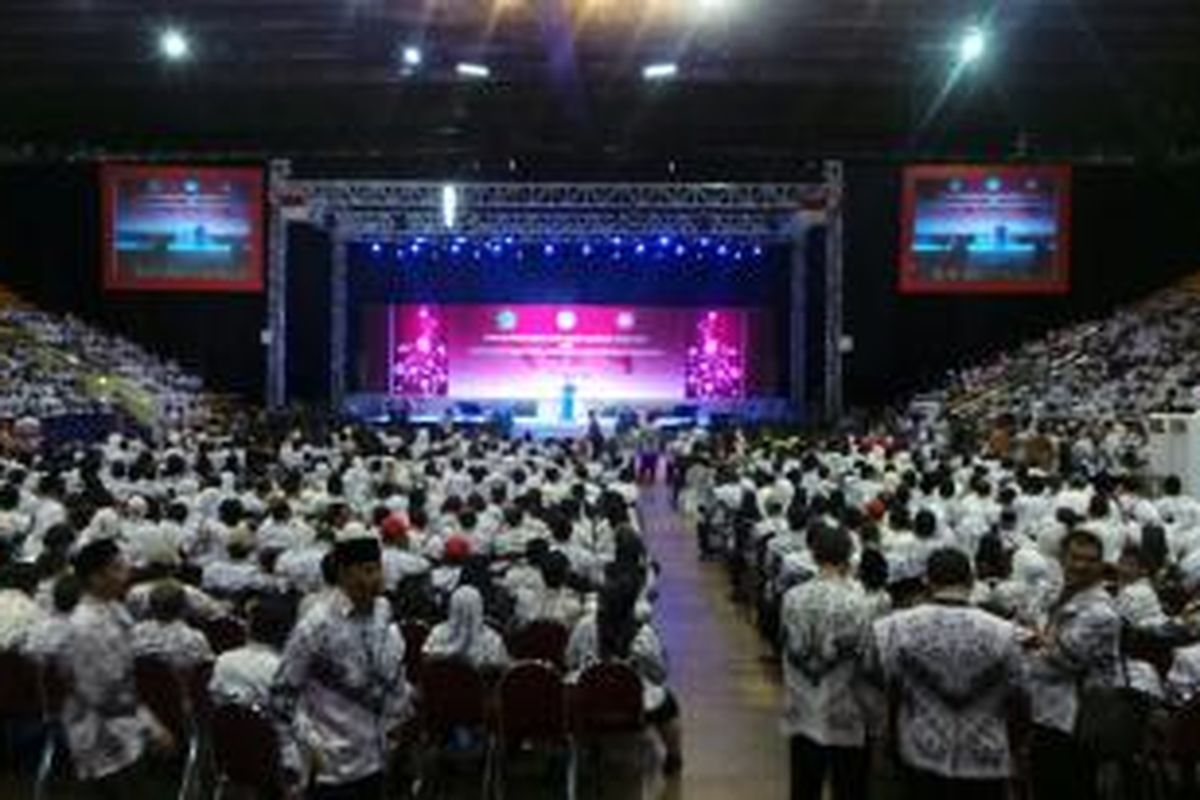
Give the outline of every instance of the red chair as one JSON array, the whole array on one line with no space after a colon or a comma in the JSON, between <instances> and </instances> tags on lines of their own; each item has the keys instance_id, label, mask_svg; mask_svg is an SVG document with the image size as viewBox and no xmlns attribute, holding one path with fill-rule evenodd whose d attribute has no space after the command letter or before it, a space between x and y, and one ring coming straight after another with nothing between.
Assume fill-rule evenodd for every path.
<instances>
[{"instance_id":1,"label":"red chair","mask_svg":"<svg viewBox=\"0 0 1200 800\"><path fill-rule=\"evenodd\" d=\"M423 661L420 672L420 704L421 726L425 746L420 761L422 775L426 772L424 765L431 753L440 752L453 732L467 730L486 736L487 708L487 693L484 679L472 666L459 661L445 658ZM490 781L492 748L489 738L484 762L482 793L486 796Z\"/></svg>"},{"instance_id":2,"label":"red chair","mask_svg":"<svg viewBox=\"0 0 1200 800\"><path fill-rule=\"evenodd\" d=\"M621 662L603 662L589 667L581 673L571 694L571 730L578 735L593 735L640 732L644 727L643 690L641 679L633 668Z\"/></svg>"},{"instance_id":3,"label":"red chair","mask_svg":"<svg viewBox=\"0 0 1200 800\"><path fill-rule=\"evenodd\" d=\"M16 652L0 652L0 719L40 721L43 740L34 786L34 799L39 800L45 796L47 783L57 754L57 740L55 730L58 725L61 706L66 688L57 670L42 666L36 661Z\"/></svg>"},{"instance_id":4,"label":"red chair","mask_svg":"<svg viewBox=\"0 0 1200 800\"><path fill-rule=\"evenodd\" d=\"M584 754L598 755L602 740L639 734L644 730L643 687L639 676L633 668L622 662L604 662L589 667L582 672L570 694L569 711L569 723L572 734L572 745L569 775L570 797L577 796L580 767Z\"/></svg>"},{"instance_id":5,"label":"red chair","mask_svg":"<svg viewBox=\"0 0 1200 800\"><path fill-rule=\"evenodd\" d=\"M277 735L267 716L258 708L241 705L228 704L215 707L211 714L211 726L214 762L217 780L215 799L220 800L228 786L252 788L260 797L270 797L279 787L280 761Z\"/></svg>"},{"instance_id":6,"label":"red chair","mask_svg":"<svg viewBox=\"0 0 1200 800\"><path fill-rule=\"evenodd\" d=\"M183 772L179 792L180 800L187 800L191 795L199 759L201 721L209 710L207 688L211 673L211 665L205 665L191 670L177 671L171 664L157 657L145 656L135 659L135 679L138 697L171 733L176 742L185 745Z\"/></svg>"},{"instance_id":7,"label":"red chair","mask_svg":"<svg viewBox=\"0 0 1200 800\"><path fill-rule=\"evenodd\" d=\"M515 746L528 743L547 748L565 749L569 742L566 715L565 688L559 673L552 665L528 660L509 669L501 679L498 688L497 728L499 737L498 745L500 760L496 770L496 788L498 797L503 798L505 771L508 757Z\"/></svg>"},{"instance_id":8,"label":"red chair","mask_svg":"<svg viewBox=\"0 0 1200 800\"><path fill-rule=\"evenodd\" d=\"M421 620L405 620L400 625L400 629L405 645L405 670L407 679L411 683L418 683L420 679L424 645L431 631L430 626Z\"/></svg>"},{"instance_id":9,"label":"red chair","mask_svg":"<svg viewBox=\"0 0 1200 800\"><path fill-rule=\"evenodd\" d=\"M565 666L565 652L571 632L563 625L551 620L536 620L520 628L507 637L506 646L512 656L517 659L542 661L553 665L562 670Z\"/></svg>"},{"instance_id":10,"label":"red chair","mask_svg":"<svg viewBox=\"0 0 1200 800\"><path fill-rule=\"evenodd\" d=\"M213 651L216 655L244 646L248 640L246 624L240 620L232 617L219 617L215 619L203 621L198 624L199 629L203 632Z\"/></svg>"}]
</instances>

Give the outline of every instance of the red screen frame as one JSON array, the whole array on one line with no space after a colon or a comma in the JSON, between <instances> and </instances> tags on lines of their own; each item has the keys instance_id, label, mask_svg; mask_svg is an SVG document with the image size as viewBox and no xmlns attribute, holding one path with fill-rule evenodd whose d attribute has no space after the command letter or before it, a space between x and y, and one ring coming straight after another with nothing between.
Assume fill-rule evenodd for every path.
<instances>
[{"instance_id":1,"label":"red screen frame","mask_svg":"<svg viewBox=\"0 0 1200 800\"><path fill-rule=\"evenodd\" d=\"M976 165L945 164L941 165L912 165L904 169L902 194L901 239L898 261L898 291L903 294L1067 294L1070 290L1072 195L1072 171L1069 165ZM911 252L915 232L916 190L918 180L942 180L955 177L977 179L989 176L1012 178L1039 178L1054 181L1059 188L1057 214L1058 231L1052 279L1037 281L937 281L920 278Z\"/></svg>"},{"instance_id":2,"label":"red screen frame","mask_svg":"<svg viewBox=\"0 0 1200 800\"><path fill-rule=\"evenodd\" d=\"M104 164L100 169L102 236L102 284L104 291L221 292L257 293L264 291L264 171L258 167L218 167L179 165ZM197 175L212 180L227 180L248 184L251 207L257 210L250 219L251 231L249 251L250 273L245 279L225 280L158 278L131 279L118 277L115 247L116 188L121 180L155 177L173 179Z\"/></svg>"}]
</instances>

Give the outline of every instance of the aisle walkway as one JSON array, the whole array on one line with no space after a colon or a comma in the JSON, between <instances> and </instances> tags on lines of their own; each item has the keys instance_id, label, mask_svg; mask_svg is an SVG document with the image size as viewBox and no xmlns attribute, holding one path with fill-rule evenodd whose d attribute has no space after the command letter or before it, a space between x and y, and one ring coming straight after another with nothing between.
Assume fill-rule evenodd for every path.
<instances>
[{"instance_id":1,"label":"aisle walkway","mask_svg":"<svg viewBox=\"0 0 1200 800\"><path fill-rule=\"evenodd\" d=\"M781 691L779 669L747 618L727 599L728 583L723 566L699 561L694 537L688 533L670 504L667 489L656 487L643 493L642 508L647 544L663 568L657 612L659 626L671 659L671 684L683 708L684 774L666 796L693 800L780 800L787 795L787 745L778 732Z\"/></svg>"}]
</instances>

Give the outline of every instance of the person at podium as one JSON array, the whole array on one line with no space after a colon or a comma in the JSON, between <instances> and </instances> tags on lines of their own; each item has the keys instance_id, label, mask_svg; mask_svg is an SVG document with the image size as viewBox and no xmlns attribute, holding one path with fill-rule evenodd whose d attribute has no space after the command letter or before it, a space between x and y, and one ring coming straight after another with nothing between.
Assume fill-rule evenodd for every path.
<instances>
[{"instance_id":1,"label":"person at podium","mask_svg":"<svg viewBox=\"0 0 1200 800\"><path fill-rule=\"evenodd\" d=\"M577 388L574 382L568 377L564 382L562 389L560 414L562 422L573 422L575 417L575 403Z\"/></svg>"}]
</instances>

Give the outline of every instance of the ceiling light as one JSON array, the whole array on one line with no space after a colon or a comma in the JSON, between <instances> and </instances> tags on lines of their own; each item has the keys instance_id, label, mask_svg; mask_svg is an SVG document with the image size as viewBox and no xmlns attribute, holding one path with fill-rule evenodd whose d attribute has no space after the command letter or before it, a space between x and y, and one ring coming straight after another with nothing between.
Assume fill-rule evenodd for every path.
<instances>
[{"instance_id":1,"label":"ceiling light","mask_svg":"<svg viewBox=\"0 0 1200 800\"><path fill-rule=\"evenodd\" d=\"M678 74L678 68L676 64L672 63L660 63L656 64L651 64L644 67L642 73L644 80L653 81L669 80L675 78Z\"/></svg>"},{"instance_id":2,"label":"ceiling light","mask_svg":"<svg viewBox=\"0 0 1200 800\"><path fill-rule=\"evenodd\" d=\"M484 65L464 62L456 65L456 73L462 77L474 79L486 79L491 76L490 69Z\"/></svg>"},{"instance_id":3,"label":"ceiling light","mask_svg":"<svg viewBox=\"0 0 1200 800\"><path fill-rule=\"evenodd\" d=\"M958 50L960 63L967 64L976 62L985 54L987 47L987 38L985 32L979 27L971 26L964 34L959 44Z\"/></svg>"},{"instance_id":4,"label":"ceiling light","mask_svg":"<svg viewBox=\"0 0 1200 800\"><path fill-rule=\"evenodd\" d=\"M163 57L170 61L180 61L185 59L190 55L191 49L190 43L186 35L177 29L171 28L162 32L159 39L159 50Z\"/></svg>"}]
</instances>

